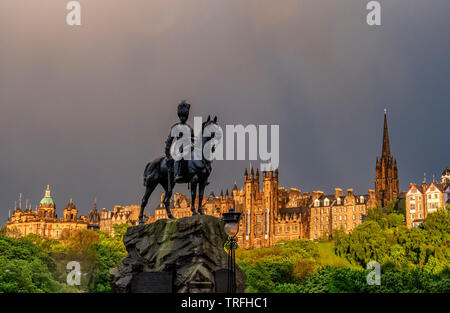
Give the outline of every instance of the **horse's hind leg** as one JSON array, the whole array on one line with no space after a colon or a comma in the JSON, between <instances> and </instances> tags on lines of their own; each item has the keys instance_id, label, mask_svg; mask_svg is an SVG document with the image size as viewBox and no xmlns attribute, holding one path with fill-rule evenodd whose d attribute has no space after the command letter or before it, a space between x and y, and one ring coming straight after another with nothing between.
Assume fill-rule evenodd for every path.
<instances>
[{"instance_id":1,"label":"horse's hind leg","mask_svg":"<svg viewBox=\"0 0 450 313\"><path fill-rule=\"evenodd\" d=\"M195 178L190 181L191 188L191 206L192 216L197 215L196 209L195 207L195 203L197 195L197 187L198 183L196 178Z\"/></svg>"},{"instance_id":2,"label":"horse's hind leg","mask_svg":"<svg viewBox=\"0 0 450 313\"><path fill-rule=\"evenodd\" d=\"M203 215L204 214L202 206L203 197L204 195L204 191L206 186L206 182L205 181L201 181L197 184L199 185L198 204L199 202L197 212L201 215Z\"/></svg>"},{"instance_id":3,"label":"horse's hind leg","mask_svg":"<svg viewBox=\"0 0 450 313\"><path fill-rule=\"evenodd\" d=\"M144 224L143 213L146 206L148 202L150 196L154 190L157 185L157 181L155 179L149 178L146 185L146 190L144 195L142 199L140 212L139 217L139 224Z\"/></svg>"}]
</instances>

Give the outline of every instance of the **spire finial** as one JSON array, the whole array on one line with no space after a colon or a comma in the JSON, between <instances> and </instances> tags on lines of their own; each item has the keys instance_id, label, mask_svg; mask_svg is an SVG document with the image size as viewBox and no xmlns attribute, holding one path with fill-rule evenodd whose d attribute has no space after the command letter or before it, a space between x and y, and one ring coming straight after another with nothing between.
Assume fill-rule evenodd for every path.
<instances>
[{"instance_id":1,"label":"spire finial","mask_svg":"<svg viewBox=\"0 0 450 313\"><path fill-rule=\"evenodd\" d=\"M386 116L387 112L387 109L385 107L384 109L384 113Z\"/></svg>"},{"instance_id":2,"label":"spire finial","mask_svg":"<svg viewBox=\"0 0 450 313\"><path fill-rule=\"evenodd\" d=\"M50 185L48 183L47 186L45 193L45 197L49 198L50 197L51 197L50 189Z\"/></svg>"}]
</instances>

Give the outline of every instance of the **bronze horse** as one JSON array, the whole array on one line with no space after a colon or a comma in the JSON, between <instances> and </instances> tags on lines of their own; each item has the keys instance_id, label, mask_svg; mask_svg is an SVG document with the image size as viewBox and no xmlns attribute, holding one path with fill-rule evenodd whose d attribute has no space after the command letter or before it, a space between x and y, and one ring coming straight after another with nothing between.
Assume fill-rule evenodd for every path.
<instances>
[{"instance_id":1,"label":"bronze horse","mask_svg":"<svg viewBox=\"0 0 450 313\"><path fill-rule=\"evenodd\" d=\"M186 183L190 184L191 190L191 210L193 215L199 214L203 215L202 202L205 188L208 183L208 178L212 170L211 161L205 158L203 154L203 148L207 142L215 137L215 133L211 132L211 136L205 137L203 132L206 127L212 125L217 126L217 117L211 120L209 115L207 121L202 123L202 160L194 160L191 156L191 160L183 160L185 169L182 183ZM165 156L161 156L148 163L144 171L144 185L146 188L145 193L142 199L139 217L139 223L144 224L143 212L152 193L159 183L165 189L165 195L163 202L169 219L175 219L170 210L170 200L172 196L172 192L175 185L173 169L171 172L169 181L168 165L167 164L168 160ZM197 195L197 185L198 187L198 210L195 209L195 203ZM211 150L214 152L214 146Z\"/></svg>"}]
</instances>

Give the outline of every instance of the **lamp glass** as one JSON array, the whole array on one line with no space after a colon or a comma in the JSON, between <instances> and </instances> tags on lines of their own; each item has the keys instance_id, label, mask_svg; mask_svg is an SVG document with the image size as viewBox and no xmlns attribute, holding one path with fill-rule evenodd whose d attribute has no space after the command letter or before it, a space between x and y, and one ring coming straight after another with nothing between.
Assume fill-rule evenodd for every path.
<instances>
[{"instance_id":1,"label":"lamp glass","mask_svg":"<svg viewBox=\"0 0 450 313\"><path fill-rule=\"evenodd\" d=\"M230 222L232 223L226 223L224 229L225 227L225 231L228 236L233 237L238 233L238 223L234 222Z\"/></svg>"}]
</instances>

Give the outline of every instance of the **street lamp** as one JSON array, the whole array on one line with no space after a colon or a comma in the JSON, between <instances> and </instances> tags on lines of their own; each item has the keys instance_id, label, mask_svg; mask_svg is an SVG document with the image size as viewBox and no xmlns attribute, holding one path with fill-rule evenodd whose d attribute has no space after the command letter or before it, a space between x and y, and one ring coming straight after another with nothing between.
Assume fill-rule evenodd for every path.
<instances>
[{"instance_id":1,"label":"street lamp","mask_svg":"<svg viewBox=\"0 0 450 313\"><path fill-rule=\"evenodd\" d=\"M242 213L236 212L234 208L230 208L229 212L222 214L223 218L221 219L224 221L225 225L224 229L229 238L228 261L228 289L227 287L229 293L236 293L236 276L235 253L235 249L237 246L236 236L239 230L239 221Z\"/></svg>"}]
</instances>

